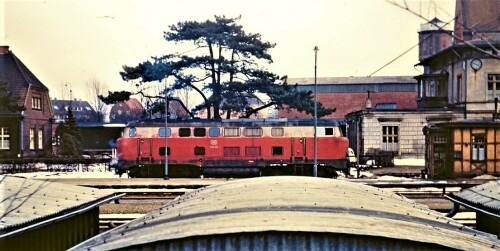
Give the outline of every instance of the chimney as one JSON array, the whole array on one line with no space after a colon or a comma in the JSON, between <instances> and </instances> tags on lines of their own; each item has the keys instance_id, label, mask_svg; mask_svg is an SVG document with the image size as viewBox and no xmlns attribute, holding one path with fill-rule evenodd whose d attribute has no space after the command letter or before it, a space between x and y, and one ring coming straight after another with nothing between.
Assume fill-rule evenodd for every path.
<instances>
[{"instance_id":1,"label":"chimney","mask_svg":"<svg viewBox=\"0 0 500 251\"><path fill-rule=\"evenodd\" d=\"M370 90L367 91L368 95L366 100L365 107L367 109L372 109L372 102L370 96Z\"/></svg>"},{"instance_id":2,"label":"chimney","mask_svg":"<svg viewBox=\"0 0 500 251\"><path fill-rule=\"evenodd\" d=\"M7 54L9 51L9 46L4 45L0 45L0 55Z\"/></svg>"}]
</instances>

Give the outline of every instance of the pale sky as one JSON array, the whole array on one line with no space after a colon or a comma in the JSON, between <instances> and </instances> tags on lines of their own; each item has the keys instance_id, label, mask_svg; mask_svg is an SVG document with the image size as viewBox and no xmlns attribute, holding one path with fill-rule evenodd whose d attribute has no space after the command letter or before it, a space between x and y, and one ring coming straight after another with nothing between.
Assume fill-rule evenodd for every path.
<instances>
[{"instance_id":1,"label":"pale sky","mask_svg":"<svg viewBox=\"0 0 500 251\"><path fill-rule=\"evenodd\" d=\"M50 90L51 97L62 97L61 87L70 82L75 97L85 99L85 85L91 78L106 83L113 90L134 90L132 84L123 81L119 74L123 65L134 66L155 56L181 52L180 48L163 40L163 32L168 30L168 26L183 21L201 21L212 19L215 14L229 17L243 16L239 23L247 33L261 33L263 40L278 44L270 52L275 63L264 67L279 75L287 75L291 78L298 77L314 77L314 45L319 47L317 67L317 77L367 76L418 43L418 32L424 20L383 0L290 0L286 1L256 0L251 1L235 0L187 0L179 1L157 0L56 0L34 1L0 0L0 17L4 16L3 25L0 19L0 44L7 45ZM445 22L449 22L454 14L455 0L407 0L408 7L428 19L436 17ZM417 47L387 67L374 76L417 75L422 73L413 67L418 61L418 51ZM403 0L395 0L403 5Z\"/></svg>"}]
</instances>

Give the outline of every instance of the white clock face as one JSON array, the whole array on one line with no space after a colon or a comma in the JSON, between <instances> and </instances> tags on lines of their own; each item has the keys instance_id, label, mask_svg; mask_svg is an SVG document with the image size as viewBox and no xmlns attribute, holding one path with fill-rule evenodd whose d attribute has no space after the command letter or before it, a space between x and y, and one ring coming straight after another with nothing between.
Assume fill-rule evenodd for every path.
<instances>
[{"instance_id":1,"label":"white clock face","mask_svg":"<svg viewBox=\"0 0 500 251\"><path fill-rule=\"evenodd\" d=\"M476 71L480 69L482 66L482 61L479 59L472 59L471 64L472 69L476 70Z\"/></svg>"}]
</instances>

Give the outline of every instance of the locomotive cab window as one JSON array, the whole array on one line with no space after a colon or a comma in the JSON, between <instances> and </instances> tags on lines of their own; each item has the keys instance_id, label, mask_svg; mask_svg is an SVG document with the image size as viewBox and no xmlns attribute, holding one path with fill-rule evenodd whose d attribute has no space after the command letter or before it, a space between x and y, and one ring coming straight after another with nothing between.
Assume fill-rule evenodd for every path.
<instances>
[{"instance_id":1,"label":"locomotive cab window","mask_svg":"<svg viewBox=\"0 0 500 251\"><path fill-rule=\"evenodd\" d=\"M240 135L240 131L239 128L224 128L224 137L238 137Z\"/></svg>"},{"instance_id":2,"label":"locomotive cab window","mask_svg":"<svg viewBox=\"0 0 500 251\"><path fill-rule=\"evenodd\" d=\"M161 156L165 156L165 147L160 147L159 150L159 155ZM170 156L171 152L170 151L170 146L169 148L168 146L167 151L168 156Z\"/></svg>"},{"instance_id":3,"label":"locomotive cab window","mask_svg":"<svg viewBox=\"0 0 500 251\"><path fill-rule=\"evenodd\" d=\"M135 127L131 127L130 129L129 127L129 137L134 137L136 134L136 128Z\"/></svg>"},{"instance_id":4,"label":"locomotive cab window","mask_svg":"<svg viewBox=\"0 0 500 251\"><path fill-rule=\"evenodd\" d=\"M333 136L334 134L334 128L325 128L325 135L328 135Z\"/></svg>"},{"instance_id":5,"label":"locomotive cab window","mask_svg":"<svg viewBox=\"0 0 500 251\"><path fill-rule=\"evenodd\" d=\"M249 137L261 137L263 135L263 131L262 128L244 128L244 136Z\"/></svg>"},{"instance_id":6,"label":"locomotive cab window","mask_svg":"<svg viewBox=\"0 0 500 251\"><path fill-rule=\"evenodd\" d=\"M212 137L219 137L220 135L220 128L209 128L209 136Z\"/></svg>"},{"instance_id":7,"label":"locomotive cab window","mask_svg":"<svg viewBox=\"0 0 500 251\"><path fill-rule=\"evenodd\" d=\"M158 133L159 137L170 137L171 135L171 129L169 128L168 127L165 131L165 128L159 128L159 132Z\"/></svg>"},{"instance_id":8,"label":"locomotive cab window","mask_svg":"<svg viewBox=\"0 0 500 251\"><path fill-rule=\"evenodd\" d=\"M206 135L206 129L204 128L194 128L194 132L193 132L195 137L205 137Z\"/></svg>"},{"instance_id":9,"label":"locomotive cab window","mask_svg":"<svg viewBox=\"0 0 500 251\"><path fill-rule=\"evenodd\" d=\"M178 133L179 137L190 137L191 133L191 132L190 128L179 128Z\"/></svg>"},{"instance_id":10,"label":"locomotive cab window","mask_svg":"<svg viewBox=\"0 0 500 251\"><path fill-rule=\"evenodd\" d=\"M280 137L284 136L284 128L272 128L271 131L271 135L276 137Z\"/></svg>"}]
</instances>

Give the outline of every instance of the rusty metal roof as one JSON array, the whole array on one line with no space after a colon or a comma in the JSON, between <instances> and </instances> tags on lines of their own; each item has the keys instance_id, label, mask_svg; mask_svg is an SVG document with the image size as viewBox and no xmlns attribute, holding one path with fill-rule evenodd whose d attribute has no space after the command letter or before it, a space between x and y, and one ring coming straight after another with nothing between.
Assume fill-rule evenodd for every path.
<instances>
[{"instance_id":1,"label":"rusty metal roof","mask_svg":"<svg viewBox=\"0 0 500 251\"><path fill-rule=\"evenodd\" d=\"M135 248L147 250L156 245L170 241L193 240L197 238L214 239L226 236L271 233L317 233L317 235L326 233L353 237L365 242L367 237L377 239L392 240L396 242L402 240L414 243L425 243L442 247L459 249L468 248L477 250L494 247L500 247L500 243L494 236L480 232L464 226L453 220L401 196L372 187L341 180L306 177L263 177L230 181L225 183L200 189L187 193L162 207L142 217L93 238L75 247L74 250L107 250L125 248L134 245ZM230 240L221 240L220 245L230 243ZM286 242L287 238L275 240Z\"/></svg>"},{"instance_id":2,"label":"rusty metal roof","mask_svg":"<svg viewBox=\"0 0 500 251\"><path fill-rule=\"evenodd\" d=\"M450 197L466 203L470 205L482 208L491 211L495 211L500 214L500 179L495 181L491 181L487 183L470 188L464 190L459 192L453 193Z\"/></svg>"},{"instance_id":3,"label":"rusty metal roof","mask_svg":"<svg viewBox=\"0 0 500 251\"><path fill-rule=\"evenodd\" d=\"M104 203L106 198L113 196L113 191L104 191L97 189L57 183L52 181L42 181L6 175L0 175L0 236L13 229L18 229L44 220L62 213L68 213L68 211L99 202Z\"/></svg>"}]
</instances>

